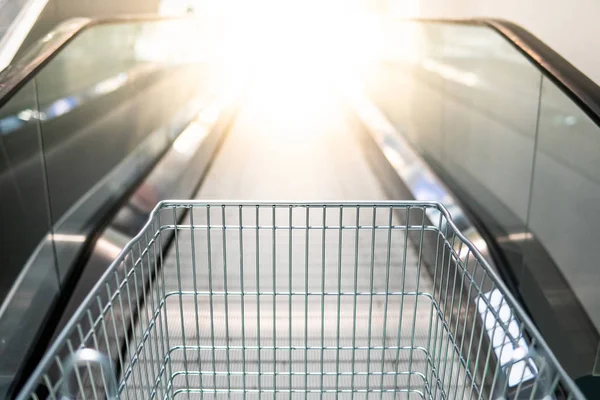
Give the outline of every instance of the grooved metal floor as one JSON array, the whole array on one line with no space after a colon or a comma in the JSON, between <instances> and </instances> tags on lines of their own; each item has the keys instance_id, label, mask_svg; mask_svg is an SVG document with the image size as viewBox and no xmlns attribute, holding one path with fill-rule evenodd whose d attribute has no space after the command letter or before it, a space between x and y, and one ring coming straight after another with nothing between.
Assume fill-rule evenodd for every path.
<instances>
[{"instance_id":1,"label":"grooved metal floor","mask_svg":"<svg viewBox=\"0 0 600 400\"><path fill-rule=\"evenodd\" d=\"M268 92L256 91L251 93L196 197L198 199L291 200L380 200L386 197L377 180L371 171L335 97L325 92L299 88L294 91L296 97L291 99L289 95L285 97L273 90Z\"/></svg>"},{"instance_id":2,"label":"grooved metal floor","mask_svg":"<svg viewBox=\"0 0 600 400\"><path fill-rule=\"evenodd\" d=\"M396 213L386 208L346 208L310 209L308 217L305 209L241 209L230 207L196 211L183 222L212 227L180 230L163 264L166 292L185 292L168 298L165 309L169 345L173 350L156 396L173 397L313 398L429 398L424 381L434 379L423 349L442 332L432 324L432 304L428 298L414 293L431 291L432 282L402 230L389 227L399 224ZM334 96L297 87L301 97L273 106L277 93L252 92L196 196L197 199L289 200L386 200L386 195L373 175ZM432 361L444 365L445 380L463 382L449 345ZM152 383L139 378L129 383L126 392L131 398L148 397ZM458 399L463 386L450 386ZM264 229L239 229L239 225L260 226ZM185 388L204 389L196 392L176 391ZM170 390L167 385L168 377L174 375ZM313 229L289 229L309 226ZM142 326L135 328L142 335Z\"/></svg>"}]
</instances>

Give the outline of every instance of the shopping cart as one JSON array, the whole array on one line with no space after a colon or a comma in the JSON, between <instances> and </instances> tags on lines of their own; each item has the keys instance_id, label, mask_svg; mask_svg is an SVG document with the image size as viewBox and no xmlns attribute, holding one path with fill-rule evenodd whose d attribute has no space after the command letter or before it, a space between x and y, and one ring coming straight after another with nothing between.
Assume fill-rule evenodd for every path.
<instances>
[{"instance_id":1,"label":"shopping cart","mask_svg":"<svg viewBox=\"0 0 600 400\"><path fill-rule=\"evenodd\" d=\"M102 277L30 378L18 398L76 398L143 399L240 397L247 398L333 398L366 399L415 398L438 399L524 398L528 399L583 398L516 301L470 242L458 231L441 204L408 202L292 204L191 202L160 202L142 232L134 238Z\"/></svg>"}]
</instances>

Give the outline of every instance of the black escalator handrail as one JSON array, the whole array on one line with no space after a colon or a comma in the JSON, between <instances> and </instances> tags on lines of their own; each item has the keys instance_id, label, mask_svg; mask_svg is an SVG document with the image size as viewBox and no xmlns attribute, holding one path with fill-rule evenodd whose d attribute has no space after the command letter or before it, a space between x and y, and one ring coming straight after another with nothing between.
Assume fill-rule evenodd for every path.
<instances>
[{"instance_id":1,"label":"black escalator handrail","mask_svg":"<svg viewBox=\"0 0 600 400\"><path fill-rule=\"evenodd\" d=\"M137 15L135 16L123 16L104 18L76 18L68 20L60 24L50 32L27 49L24 56L12 63L6 68L0 72L0 108L4 106L14 95L73 40L83 32L99 25L120 24L176 20L190 20L194 17L182 16Z\"/></svg>"},{"instance_id":2,"label":"black escalator handrail","mask_svg":"<svg viewBox=\"0 0 600 400\"><path fill-rule=\"evenodd\" d=\"M520 26L511 22L499 19L485 19L484 23L499 33L519 50L549 78L563 90L583 110L593 119L596 124L600 126L600 87L588 77L559 54L535 36Z\"/></svg>"},{"instance_id":3,"label":"black escalator handrail","mask_svg":"<svg viewBox=\"0 0 600 400\"><path fill-rule=\"evenodd\" d=\"M551 80L583 110L596 124L600 127L600 86L593 81L572 64L537 37L522 27L514 23L501 19L484 18L462 19L422 19L418 18L407 20L420 23L460 24L461 25L482 26L490 28L498 33L519 51L547 77Z\"/></svg>"}]
</instances>

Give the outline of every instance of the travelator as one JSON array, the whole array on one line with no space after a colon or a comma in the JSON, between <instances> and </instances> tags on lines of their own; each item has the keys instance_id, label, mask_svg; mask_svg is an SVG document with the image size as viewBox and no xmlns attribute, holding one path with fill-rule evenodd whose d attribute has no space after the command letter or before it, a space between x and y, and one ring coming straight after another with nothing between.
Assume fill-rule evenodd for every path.
<instances>
[{"instance_id":1,"label":"travelator","mask_svg":"<svg viewBox=\"0 0 600 400\"><path fill-rule=\"evenodd\" d=\"M465 21L422 20L385 22L382 55L360 83L313 72L308 80L296 75L275 73L281 65L265 70L241 71L214 59L209 22L189 19L127 18L107 20L72 19L55 29L0 75L0 180L2 264L0 323L0 393L15 396L74 312L128 242L142 229L155 205L166 199L243 200L263 204L277 200L341 206L389 200L440 201L449 211L459 231L474 245L524 308L566 373L593 399L597 369L598 323L594 235L598 220L600 154L598 86L525 30L504 21L471 20ZM478 328L489 355L502 368L505 340L487 327L486 313L464 313ZM159 245L167 281L177 279L176 257L181 244L172 234ZM125 344L143 322L139 305L114 338ZM424 242L406 230L404 252L419 260L412 251ZM191 211L174 206L171 225L184 224ZM556 397L574 395L568 383L552 382ZM488 304L499 316L505 303L490 290ZM521 383L542 371L521 369ZM383 370L378 372L382 389L365 392L385 395ZM423 208L415 207L422 219L435 219ZM274 295L270 307L277 305L274 286L261 295ZM424 282L435 287L435 274L423 276ZM137 298L141 298L149 281L141 280ZM373 254L382 252L373 238L370 244ZM481 380L480 397L490 386ZM385 220L363 225L385 227ZM322 231L328 221L322 210ZM317 281L328 282L324 272Z\"/></svg>"}]
</instances>

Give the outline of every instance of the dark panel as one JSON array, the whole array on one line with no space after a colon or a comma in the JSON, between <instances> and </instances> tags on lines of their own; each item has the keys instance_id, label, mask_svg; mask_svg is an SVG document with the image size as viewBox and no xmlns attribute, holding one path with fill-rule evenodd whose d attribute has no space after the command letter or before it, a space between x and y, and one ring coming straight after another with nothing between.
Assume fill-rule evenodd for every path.
<instances>
[{"instance_id":1,"label":"dark panel","mask_svg":"<svg viewBox=\"0 0 600 400\"><path fill-rule=\"evenodd\" d=\"M47 138L46 155L51 204L56 232L71 238L82 238L94 229L101 215L141 176L172 139L174 133L178 133L190 117L185 115L199 94L197 86L184 84L198 81L202 70L182 67L163 71L152 71L113 93L93 100L63 116L42 124L44 138ZM65 278L81 246L81 242L75 240L58 245L58 258L61 280Z\"/></svg>"},{"instance_id":2,"label":"dark panel","mask_svg":"<svg viewBox=\"0 0 600 400\"><path fill-rule=\"evenodd\" d=\"M113 24L98 25L82 33L48 64L36 77L40 105L50 200L61 280L65 280L74 262L106 214L134 183L142 177L199 108L211 95L210 68L204 63L188 60L179 53L168 53L161 45L160 37L167 34L173 35L175 27L182 30L182 35L191 34L190 26L177 21L153 21L145 23ZM175 35L169 38L178 41L184 39Z\"/></svg>"},{"instance_id":3,"label":"dark panel","mask_svg":"<svg viewBox=\"0 0 600 400\"><path fill-rule=\"evenodd\" d=\"M2 279L0 279L0 299L4 300L9 289L24 265L37 246L50 231L50 217L48 213L47 194L45 189L43 163L38 126L35 119L24 121L27 112L32 113L36 111L34 86L31 82L21 90L0 112L0 222L0 245L0 265L2 265ZM20 110L18 115L13 114L13 110Z\"/></svg>"},{"instance_id":4,"label":"dark panel","mask_svg":"<svg viewBox=\"0 0 600 400\"><path fill-rule=\"evenodd\" d=\"M571 348L565 344L563 352L576 352L579 366L589 374L598 374L596 349L598 345L598 335L591 335L587 332L600 329L600 292L598 288L598 256L596 252L598 227L600 222L600 128L570 99L552 82L545 78L541 97L540 116L529 222L529 227L533 236L546 250L546 263L530 263L528 279L523 281L522 290L524 294L534 294L533 286L541 287L543 294L553 306L570 335L577 338L577 345ZM539 248L533 247L529 252L532 258L539 258ZM559 271L544 270L543 265L558 265Z\"/></svg>"},{"instance_id":5,"label":"dark panel","mask_svg":"<svg viewBox=\"0 0 600 400\"><path fill-rule=\"evenodd\" d=\"M50 219L43 165L41 140L35 115L36 111L34 83L30 82L16 96L0 110L0 262L1 267L0 290L0 371L0 397L4 397L17 370L35 338L37 329L58 294L59 286L53 250L50 238Z\"/></svg>"}]
</instances>

